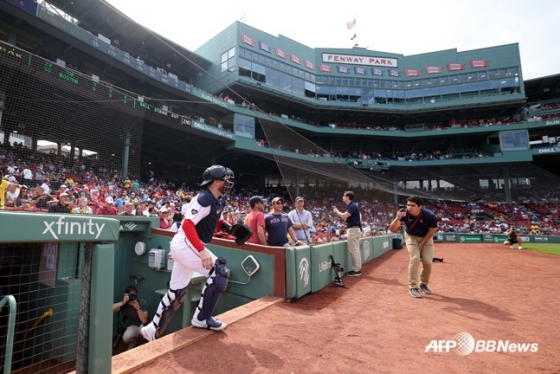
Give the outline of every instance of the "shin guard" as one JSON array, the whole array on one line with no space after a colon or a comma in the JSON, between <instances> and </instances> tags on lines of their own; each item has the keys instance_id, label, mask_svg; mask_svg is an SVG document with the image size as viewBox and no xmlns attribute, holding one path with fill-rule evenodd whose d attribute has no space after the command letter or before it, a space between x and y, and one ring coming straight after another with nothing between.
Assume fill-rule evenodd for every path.
<instances>
[{"instance_id":1,"label":"shin guard","mask_svg":"<svg viewBox=\"0 0 560 374\"><path fill-rule=\"evenodd\" d=\"M169 289L165 296L162 299L159 306L155 316L154 317L153 322L157 330L156 333L156 339L162 336L174 313L186 299L186 287L179 290L173 290Z\"/></svg>"},{"instance_id":2,"label":"shin guard","mask_svg":"<svg viewBox=\"0 0 560 374\"><path fill-rule=\"evenodd\" d=\"M229 280L230 270L226 265L226 260L222 258L218 258L215 263L214 267L211 272L203 289L201 299L193 317L200 321L204 321L211 317L221 295L227 287Z\"/></svg>"}]
</instances>

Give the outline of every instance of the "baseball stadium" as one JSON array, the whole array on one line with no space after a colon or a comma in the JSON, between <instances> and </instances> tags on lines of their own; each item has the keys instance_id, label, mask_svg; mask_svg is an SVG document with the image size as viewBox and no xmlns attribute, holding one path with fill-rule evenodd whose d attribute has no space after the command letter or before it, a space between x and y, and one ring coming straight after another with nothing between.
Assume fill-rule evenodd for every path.
<instances>
[{"instance_id":1,"label":"baseball stadium","mask_svg":"<svg viewBox=\"0 0 560 374\"><path fill-rule=\"evenodd\" d=\"M402 373L414 370L451 373L480 372L559 372L555 287L560 271L560 257L536 251L542 245L557 255L560 241L560 74L525 80L518 43L461 51L450 49L412 55L375 51L364 48L311 48L283 35L272 35L238 20L193 52L138 23L104 0L0 0L0 369L4 373L140 373L158 371L181 373L290 373L341 372ZM175 266L169 243L182 232L200 190L231 177L234 183L225 208L216 213L231 229L216 230L202 246L227 262L228 278L218 293L218 267L212 277L195 272L181 294L169 298ZM390 229L397 213L413 196L438 218L431 291L416 299L407 294L408 232ZM258 244L234 234L258 200L268 213L279 200L286 214L303 201L312 223L301 241L291 235L285 246ZM148 318L166 320L156 339L132 339L126 334L132 322L122 308L134 299ZM357 249L363 268L355 269L348 235L353 227L342 213L346 191L350 191L361 212ZM229 326L223 331L195 328L193 318L211 302L213 313ZM344 277L347 270L358 270L360 277ZM512 229L517 229L516 243L510 241Z\"/></svg>"}]
</instances>

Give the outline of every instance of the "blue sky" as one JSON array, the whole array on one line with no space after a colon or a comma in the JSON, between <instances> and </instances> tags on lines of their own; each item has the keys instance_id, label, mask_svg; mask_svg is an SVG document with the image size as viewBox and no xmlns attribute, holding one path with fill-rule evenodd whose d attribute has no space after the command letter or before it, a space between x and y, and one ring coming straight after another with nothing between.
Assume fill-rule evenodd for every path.
<instances>
[{"instance_id":1,"label":"blue sky","mask_svg":"<svg viewBox=\"0 0 560 374\"><path fill-rule=\"evenodd\" d=\"M135 21L193 51L238 19L271 35L283 35L310 47L352 48L354 42L349 39L357 31L357 40L360 46L372 50L410 55L454 48L461 51L519 42L524 80L560 73L560 44L557 36L560 32L560 2L539 0L530 2L518 0L479 0L459 1L455 0L418 2L409 0L346 2L308 0L304 1L287 0L280 2L241 0L193 2L185 0L106 0ZM348 30L347 23L356 18L356 29Z\"/></svg>"}]
</instances>

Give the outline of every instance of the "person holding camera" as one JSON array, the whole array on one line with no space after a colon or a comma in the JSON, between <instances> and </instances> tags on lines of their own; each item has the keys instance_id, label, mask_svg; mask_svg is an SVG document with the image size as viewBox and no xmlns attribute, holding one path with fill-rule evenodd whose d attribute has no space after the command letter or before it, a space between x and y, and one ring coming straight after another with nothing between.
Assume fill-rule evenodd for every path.
<instances>
[{"instance_id":1,"label":"person holding camera","mask_svg":"<svg viewBox=\"0 0 560 374\"><path fill-rule=\"evenodd\" d=\"M131 285L126 288L122 300L113 304L113 312L123 312L123 326L119 320L119 337L122 332L122 340L129 345L128 346L127 350L135 347L139 341L143 339L140 328L148 322L148 313L147 309L148 305L146 301L138 298L138 291L136 287Z\"/></svg>"},{"instance_id":2,"label":"person holding camera","mask_svg":"<svg viewBox=\"0 0 560 374\"><path fill-rule=\"evenodd\" d=\"M507 236L507 240L503 243L506 245L510 245L510 249L514 249L514 244L518 243L518 249L521 250L523 249L522 244L522 239L518 232L517 232L515 228L512 227L506 234Z\"/></svg>"},{"instance_id":3,"label":"person holding camera","mask_svg":"<svg viewBox=\"0 0 560 374\"><path fill-rule=\"evenodd\" d=\"M423 208L423 200L417 196L412 196L407 199L407 206L400 208L390 226L391 232L399 232L403 223L405 228L405 240L410 259L408 271L409 281L409 292L412 297L418 298L422 298L420 291L428 295L432 293L428 286L431 274L434 251L433 237L437 228L437 217L433 212L427 209ZM420 275L420 284L418 284L418 266L421 259L422 263L422 271Z\"/></svg>"}]
</instances>

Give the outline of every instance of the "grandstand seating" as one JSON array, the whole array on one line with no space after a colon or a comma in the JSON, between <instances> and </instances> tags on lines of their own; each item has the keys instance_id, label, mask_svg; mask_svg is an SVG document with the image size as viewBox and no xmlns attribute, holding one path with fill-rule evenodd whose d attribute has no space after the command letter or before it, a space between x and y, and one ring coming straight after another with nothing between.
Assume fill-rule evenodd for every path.
<instances>
[{"instance_id":1,"label":"grandstand seating","mask_svg":"<svg viewBox=\"0 0 560 374\"><path fill-rule=\"evenodd\" d=\"M352 149L335 149L324 152L297 148L299 154L306 154L313 157L336 157L351 161L373 160L388 161L392 160L415 161L435 160L440 161L479 157L495 156L469 144L458 146L454 150L449 143L455 138L449 137L439 142L446 144L431 147L427 144L399 146L401 138L407 136L406 132L411 132L427 138L426 132L439 132L433 137L436 138L445 132L451 133L468 129L460 135L472 135L472 139L477 139L479 128L502 125L527 125L525 121L513 105L519 105L519 100L509 106L503 105L508 99L503 91L495 90L464 94L442 95L442 99L450 102L481 97L480 103L490 103L484 97L495 95L506 97L504 102L487 106L484 111L477 111L473 105L469 111L461 109L463 103L454 107L446 105L448 111L444 116L438 111L433 112L424 108L411 115L403 115L399 112L381 113L395 105L401 107L406 105L405 101L385 101L385 104L379 104L372 110L362 107L358 110L353 107L354 98L338 98L344 104L335 110L325 111L325 116L308 112L308 105L312 98L305 97L306 103L299 103L292 97L288 104L275 100L271 103L255 105L252 100L264 97L265 89L263 85L255 85L249 90L242 92L248 97L238 101L233 108L215 112L206 105L190 105L185 98L195 98L220 106L226 103L231 104L232 100L219 97L218 93L227 93L228 87L216 89L212 92L205 92L203 97L192 95L190 96L171 87L159 90L161 82L148 75L143 78L147 84L134 85L135 80L119 79L119 75L129 78L133 73L122 66L110 67L93 61L83 64L79 53L56 57L49 43L45 43L41 55L48 58L55 64L60 60L67 60L64 66L68 71L81 74L80 78L89 79L93 73L107 88L137 97L146 94L144 104L152 106L159 111L163 111L163 105L170 106L164 112L180 113L190 120L196 118L201 122L216 127L221 126L216 118L232 117L237 108L256 110L268 106L267 112L286 113L275 117L279 121L294 127L291 128L309 130L304 124L312 125L313 137L320 138L322 127L334 129L337 134L326 137L325 144L342 135L356 144L360 143L360 151ZM43 155L29 149L11 147L5 143L5 155L12 153L12 161L17 160L27 164L35 175L39 163L54 163L59 168L63 167L67 170L63 175L53 172L48 173L54 188L60 186L66 178L71 178L78 184L96 185L102 187L122 182L115 175L123 171L105 163L88 160L83 162L87 165L87 172L77 172L75 162L58 155ZM529 104L535 107L529 113L539 115L543 120L560 117L560 102L557 98ZM490 217L501 216L526 222L521 213L511 211L510 207L480 205L480 213ZM196 68L196 75L188 71L184 71L185 80L178 79L179 72L170 64L166 69L149 67L154 70L182 81L196 81L200 69ZM472 214L472 208L449 202L445 214L453 219L453 214L464 216ZM112 48L128 55L137 55L135 49L128 49L131 44L121 43ZM538 213L540 219L551 206L527 205L527 209ZM362 134L356 136L354 131L371 130L371 134L367 135L367 142L374 145L365 144L363 151ZM147 66L163 66L156 56L141 62ZM222 150L228 160L236 158L224 151L235 148L229 144L213 152L218 155ZM416 98L408 103L414 106L419 102L439 105L440 103ZM390 206L376 206L379 212L389 214ZM260 146L270 148L269 140L258 141ZM96 40L95 33L100 34L102 30L91 30L86 30ZM36 53L35 49L26 47L25 43L16 46ZM0 160L2 168L6 166L8 159ZM111 69L120 73L100 74ZM154 123L146 120L146 128L151 128ZM38 30L29 25L27 33ZM373 150L379 144L388 148ZM212 63L208 60L204 61L206 68ZM188 89L200 91L200 88L192 86ZM161 174L156 177L164 179L169 176ZM103 202L90 202L95 207ZM384 132L383 138L376 137L380 132ZM163 170L162 164L153 169ZM461 224L462 220L456 219L454 223ZM54 37L45 33L45 39ZM535 194L530 200L538 201ZM193 56L201 61L205 57ZM86 56L92 51L83 50ZM262 128L257 125L256 129L262 132ZM66 139L55 139L65 143ZM73 26L80 27L79 21ZM511 93L521 93L514 89ZM396 150L388 153L387 149ZM142 151L153 147L145 147ZM20 172L24 164L20 164ZM286 145L282 150L288 150ZM98 74L103 75L100 80ZM162 157L169 164L169 160ZM146 177L143 182L148 183Z\"/></svg>"}]
</instances>

